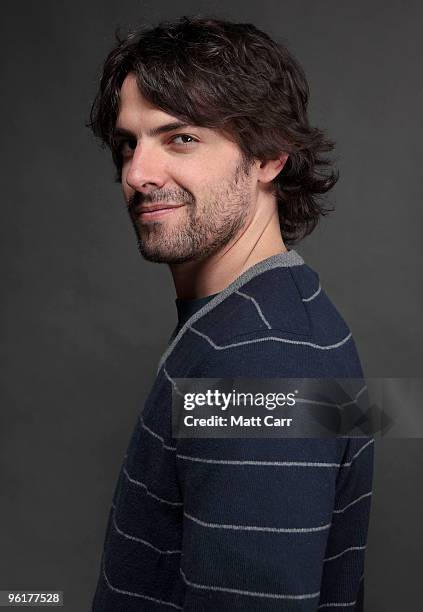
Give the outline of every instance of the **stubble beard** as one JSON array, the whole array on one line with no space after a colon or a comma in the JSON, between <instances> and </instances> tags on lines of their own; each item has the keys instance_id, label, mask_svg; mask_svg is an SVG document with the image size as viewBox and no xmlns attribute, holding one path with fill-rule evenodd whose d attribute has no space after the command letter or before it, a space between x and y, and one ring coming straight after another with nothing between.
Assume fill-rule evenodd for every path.
<instances>
[{"instance_id":1,"label":"stubble beard","mask_svg":"<svg viewBox=\"0 0 423 612\"><path fill-rule=\"evenodd\" d=\"M167 221L157 221L146 224L134 221L134 227L137 237L139 251L143 258L151 262L173 264L182 263L190 261L201 261L225 247L235 237L245 224L249 211L251 198L246 179L248 175L248 166L242 161L236 169L231 181L214 190L202 204L200 210L192 194L188 194L185 205L178 214L182 217L178 225L172 226L171 222L167 228Z\"/></svg>"}]
</instances>

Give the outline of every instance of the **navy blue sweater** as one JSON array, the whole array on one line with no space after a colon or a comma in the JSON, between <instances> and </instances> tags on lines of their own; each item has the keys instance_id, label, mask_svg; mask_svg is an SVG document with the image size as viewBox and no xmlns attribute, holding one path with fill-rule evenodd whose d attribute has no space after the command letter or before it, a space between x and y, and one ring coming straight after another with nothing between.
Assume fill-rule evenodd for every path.
<instances>
[{"instance_id":1,"label":"navy blue sweater","mask_svg":"<svg viewBox=\"0 0 423 612\"><path fill-rule=\"evenodd\" d=\"M170 420L173 378L261 377L265 378L362 377L362 369L349 328L320 285L319 277L294 250L267 258L250 268L221 292L207 299L192 301L189 315L177 300L179 323L159 364L157 376L134 430L118 481L109 518L99 578L92 609L97 612L182 610L186 612L250 611L277 612L310 612L335 609L359 612L363 610L364 558L371 500L374 440L370 438L173 439Z\"/></svg>"}]
</instances>

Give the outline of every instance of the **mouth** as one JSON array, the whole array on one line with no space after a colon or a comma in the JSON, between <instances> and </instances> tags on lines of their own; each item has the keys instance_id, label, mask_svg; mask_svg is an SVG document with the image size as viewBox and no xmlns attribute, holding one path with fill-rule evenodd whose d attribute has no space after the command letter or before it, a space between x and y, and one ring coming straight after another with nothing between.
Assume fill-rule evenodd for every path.
<instances>
[{"instance_id":1,"label":"mouth","mask_svg":"<svg viewBox=\"0 0 423 612\"><path fill-rule=\"evenodd\" d=\"M157 204L155 205L145 206L141 206L136 209L135 214L136 218L143 221L155 219L164 216L174 213L175 210L184 206L184 204L176 205Z\"/></svg>"}]
</instances>

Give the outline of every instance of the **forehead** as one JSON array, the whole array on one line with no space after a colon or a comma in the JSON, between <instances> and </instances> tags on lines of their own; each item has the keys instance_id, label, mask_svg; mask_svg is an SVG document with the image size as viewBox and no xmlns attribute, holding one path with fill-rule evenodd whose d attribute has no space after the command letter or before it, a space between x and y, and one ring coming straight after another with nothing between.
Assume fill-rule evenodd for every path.
<instances>
[{"instance_id":1,"label":"forehead","mask_svg":"<svg viewBox=\"0 0 423 612\"><path fill-rule=\"evenodd\" d=\"M146 118L151 118L151 120L175 119L175 118L154 106L143 96L138 87L134 73L129 73L123 81L120 92L119 111L116 123L116 127L128 127L128 124L132 124Z\"/></svg>"}]
</instances>

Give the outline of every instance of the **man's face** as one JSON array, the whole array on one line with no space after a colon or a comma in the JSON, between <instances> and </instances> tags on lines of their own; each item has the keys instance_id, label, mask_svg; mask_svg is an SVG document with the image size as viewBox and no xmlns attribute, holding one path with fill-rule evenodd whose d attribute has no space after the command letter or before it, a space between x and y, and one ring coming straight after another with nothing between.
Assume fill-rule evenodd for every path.
<instances>
[{"instance_id":1,"label":"man's face","mask_svg":"<svg viewBox=\"0 0 423 612\"><path fill-rule=\"evenodd\" d=\"M221 249L237 236L254 212L255 188L253 167L247 168L238 146L219 131L190 125L184 125L174 117L151 105L139 92L134 75L130 73L123 82L120 98L120 109L115 128L123 160L122 175L122 189L137 236L140 253L148 260L157 262L176 263L201 260ZM169 207L155 212L139 212L158 205Z\"/></svg>"}]
</instances>

